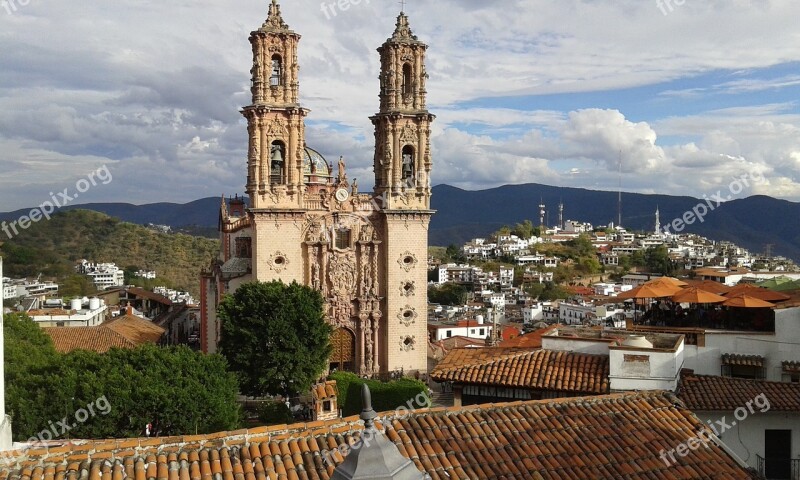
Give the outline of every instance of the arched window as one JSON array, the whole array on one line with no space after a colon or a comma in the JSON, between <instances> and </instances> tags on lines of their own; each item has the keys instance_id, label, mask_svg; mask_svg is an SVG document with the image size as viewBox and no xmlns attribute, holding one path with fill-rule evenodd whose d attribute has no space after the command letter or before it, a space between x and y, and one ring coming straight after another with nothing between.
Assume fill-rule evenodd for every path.
<instances>
[{"instance_id":1,"label":"arched window","mask_svg":"<svg viewBox=\"0 0 800 480\"><path fill-rule=\"evenodd\" d=\"M410 64L406 63L403 67L403 76L402 91L403 95L409 95L413 93L412 68Z\"/></svg>"},{"instance_id":2,"label":"arched window","mask_svg":"<svg viewBox=\"0 0 800 480\"><path fill-rule=\"evenodd\" d=\"M413 146L405 145L402 151L402 179L408 184L414 180L416 171L415 158L415 151ZM412 184L407 186L413 186Z\"/></svg>"},{"instance_id":3,"label":"arched window","mask_svg":"<svg viewBox=\"0 0 800 480\"><path fill-rule=\"evenodd\" d=\"M280 86L282 83L283 69L282 64L282 60L281 56L276 54L272 58L272 66L270 80L270 86Z\"/></svg>"},{"instance_id":4,"label":"arched window","mask_svg":"<svg viewBox=\"0 0 800 480\"><path fill-rule=\"evenodd\" d=\"M284 176L286 169L285 161L286 155L286 150L285 145L281 140L277 140L271 143L270 158L270 184L284 184Z\"/></svg>"}]
</instances>

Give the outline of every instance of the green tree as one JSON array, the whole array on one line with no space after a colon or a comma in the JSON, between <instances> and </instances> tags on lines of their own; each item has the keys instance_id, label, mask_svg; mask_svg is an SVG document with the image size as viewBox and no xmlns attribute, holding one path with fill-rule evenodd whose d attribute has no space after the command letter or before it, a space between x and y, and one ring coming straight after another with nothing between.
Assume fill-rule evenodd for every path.
<instances>
[{"instance_id":1,"label":"green tree","mask_svg":"<svg viewBox=\"0 0 800 480\"><path fill-rule=\"evenodd\" d=\"M266 425L272 425L289 424L293 423L293 417L291 411L287 405L283 402L268 401L259 406L258 411L258 417L259 421Z\"/></svg>"},{"instance_id":2,"label":"green tree","mask_svg":"<svg viewBox=\"0 0 800 480\"><path fill-rule=\"evenodd\" d=\"M534 236L537 232L538 227L534 227L534 226L531 220L525 220L521 223L517 223L512 231L512 233L523 239L527 240Z\"/></svg>"},{"instance_id":3,"label":"green tree","mask_svg":"<svg viewBox=\"0 0 800 480\"><path fill-rule=\"evenodd\" d=\"M451 244L446 248L445 253L447 262L463 263L467 260L461 249L455 244Z\"/></svg>"},{"instance_id":4,"label":"green tree","mask_svg":"<svg viewBox=\"0 0 800 480\"><path fill-rule=\"evenodd\" d=\"M332 349L330 339L332 328L325 320L322 295L312 288L294 283L286 285L281 282L254 282L243 285L233 294L224 298L219 308L219 314L222 324L220 347L222 353L228 360L231 370L238 375L242 393L253 396L287 394L291 395L307 391L326 369Z\"/></svg>"},{"instance_id":5,"label":"green tree","mask_svg":"<svg viewBox=\"0 0 800 480\"><path fill-rule=\"evenodd\" d=\"M429 302L444 305L455 306L462 305L466 302L468 292L466 288L458 284L452 283L447 283L440 286L429 286L428 293Z\"/></svg>"},{"instance_id":6,"label":"green tree","mask_svg":"<svg viewBox=\"0 0 800 480\"><path fill-rule=\"evenodd\" d=\"M228 372L225 359L219 355L205 355L185 347L160 348L151 344L134 349L113 349L103 355L92 351L79 350L63 355L56 352L49 337L30 318L10 315L5 317L4 332L6 336L7 401L16 440L23 441L49 428L49 423L63 420L74 425L68 431L58 431L58 437L99 438L141 436L146 423L156 422L162 435L205 433L238 428L240 419L239 407L236 401L238 387L235 375ZM85 418L79 418L78 412L89 413Z\"/></svg>"},{"instance_id":7,"label":"green tree","mask_svg":"<svg viewBox=\"0 0 800 480\"><path fill-rule=\"evenodd\" d=\"M662 245L658 245L660 246L648 248L644 253L644 257L645 265L651 273L659 273L665 275L672 275L675 270L675 265L669 255L668 249Z\"/></svg>"}]
</instances>

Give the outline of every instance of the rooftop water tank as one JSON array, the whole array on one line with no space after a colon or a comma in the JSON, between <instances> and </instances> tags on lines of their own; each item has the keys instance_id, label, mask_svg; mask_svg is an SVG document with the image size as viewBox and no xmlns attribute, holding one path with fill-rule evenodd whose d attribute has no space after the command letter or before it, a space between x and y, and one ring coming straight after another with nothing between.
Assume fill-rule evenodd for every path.
<instances>
[{"instance_id":1,"label":"rooftop water tank","mask_svg":"<svg viewBox=\"0 0 800 480\"><path fill-rule=\"evenodd\" d=\"M80 298L76 298L71 300L70 304L70 308L71 310L80 311L82 306L82 303Z\"/></svg>"},{"instance_id":2,"label":"rooftop water tank","mask_svg":"<svg viewBox=\"0 0 800 480\"><path fill-rule=\"evenodd\" d=\"M653 344L649 341L642 335L632 335L627 338L621 345L628 347L645 348L653 348Z\"/></svg>"},{"instance_id":3,"label":"rooftop water tank","mask_svg":"<svg viewBox=\"0 0 800 480\"><path fill-rule=\"evenodd\" d=\"M99 309L100 307L100 300L97 298L91 298L89 301L89 309L93 311Z\"/></svg>"}]
</instances>

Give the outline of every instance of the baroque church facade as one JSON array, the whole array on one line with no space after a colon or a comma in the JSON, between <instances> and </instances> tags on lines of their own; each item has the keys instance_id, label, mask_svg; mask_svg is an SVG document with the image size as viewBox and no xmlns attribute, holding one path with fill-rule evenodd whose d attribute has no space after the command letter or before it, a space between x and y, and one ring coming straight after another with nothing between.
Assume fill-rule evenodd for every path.
<instances>
[{"instance_id":1,"label":"baroque church facade","mask_svg":"<svg viewBox=\"0 0 800 480\"><path fill-rule=\"evenodd\" d=\"M221 249L219 258L202 277L201 304L201 342L204 352L216 352L221 329L216 310L224 294L231 294L246 281L295 281L319 290L325 300L327 319L333 326L331 368L366 375L394 372L425 372L427 368L427 252L431 189L430 126L435 117L427 111L425 58L427 46L412 33L407 16L401 11L393 34L378 50L381 59L379 112L370 118L375 127L374 190L370 193L359 192L356 180L348 177L343 157L334 165L306 145L304 119L310 112L300 105L297 55L300 36L285 24L277 0L272 0L266 22L249 36L253 51L252 104L241 110L248 123L247 198L222 199L219 222Z\"/></svg>"}]
</instances>

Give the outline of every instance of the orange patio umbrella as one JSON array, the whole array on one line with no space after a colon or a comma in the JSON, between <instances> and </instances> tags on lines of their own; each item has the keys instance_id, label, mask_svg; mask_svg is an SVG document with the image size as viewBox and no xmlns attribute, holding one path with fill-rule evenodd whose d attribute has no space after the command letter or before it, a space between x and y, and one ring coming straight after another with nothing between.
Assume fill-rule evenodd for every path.
<instances>
[{"instance_id":1,"label":"orange patio umbrella","mask_svg":"<svg viewBox=\"0 0 800 480\"><path fill-rule=\"evenodd\" d=\"M670 287L663 285L647 285L645 284L628 291L620 293L616 298L624 300L627 299L663 298L672 296L681 288L677 287Z\"/></svg>"},{"instance_id":2,"label":"orange patio umbrella","mask_svg":"<svg viewBox=\"0 0 800 480\"><path fill-rule=\"evenodd\" d=\"M729 298L745 295L754 298L769 302L773 302L784 301L792 298L782 293L759 287L749 284L739 284L734 287L724 295Z\"/></svg>"},{"instance_id":3,"label":"orange patio umbrella","mask_svg":"<svg viewBox=\"0 0 800 480\"><path fill-rule=\"evenodd\" d=\"M684 289L672 296L672 300L677 303L706 304L712 304L726 302L727 298L701 289L697 287L689 287Z\"/></svg>"},{"instance_id":4,"label":"orange patio umbrella","mask_svg":"<svg viewBox=\"0 0 800 480\"><path fill-rule=\"evenodd\" d=\"M722 304L724 306L740 308L771 308L776 306L772 303L744 294L742 294L737 296L729 298Z\"/></svg>"},{"instance_id":5,"label":"orange patio umbrella","mask_svg":"<svg viewBox=\"0 0 800 480\"><path fill-rule=\"evenodd\" d=\"M657 277L644 283L644 285L663 285L677 287L684 287L689 285L685 282L673 277Z\"/></svg>"},{"instance_id":6,"label":"orange patio umbrella","mask_svg":"<svg viewBox=\"0 0 800 480\"><path fill-rule=\"evenodd\" d=\"M694 281L690 282L690 286L694 286L706 291L720 295L723 295L731 290L733 288L718 282L711 280L703 280L701 281Z\"/></svg>"}]
</instances>

